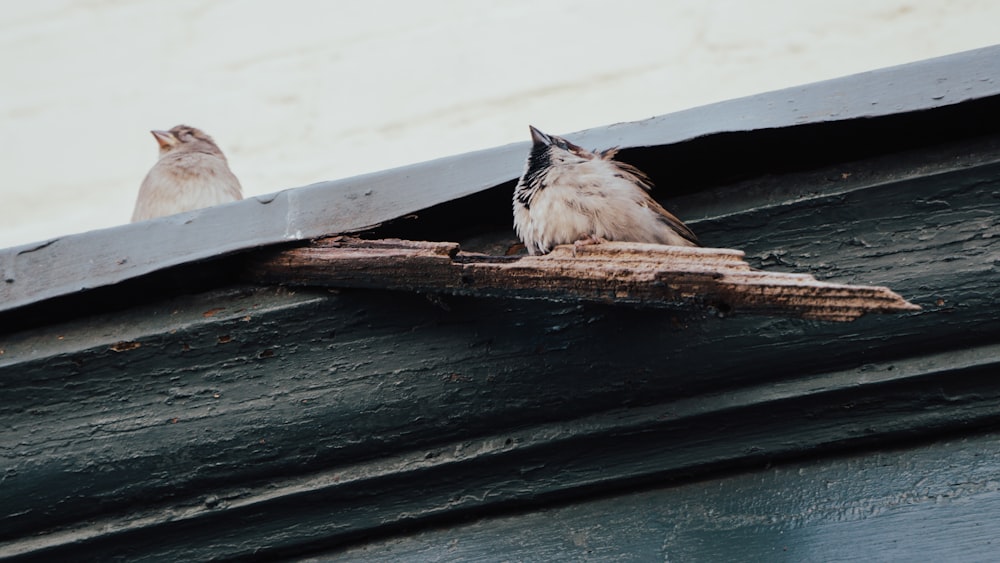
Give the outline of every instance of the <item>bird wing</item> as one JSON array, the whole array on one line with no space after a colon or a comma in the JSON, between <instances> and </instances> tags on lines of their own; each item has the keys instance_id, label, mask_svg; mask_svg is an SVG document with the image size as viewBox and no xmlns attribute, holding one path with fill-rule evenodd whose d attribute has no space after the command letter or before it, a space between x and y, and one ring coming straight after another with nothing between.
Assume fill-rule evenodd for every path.
<instances>
[{"instance_id":1,"label":"bird wing","mask_svg":"<svg viewBox=\"0 0 1000 563\"><path fill-rule=\"evenodd\" d=\"M650 178L643 172L630 164L618 161L611 161L611 163L628 176L632 182L647 192L651 191L654 186ZM617 153L617 149L608 149L616 151Z\"/></svg>"},{"instance_id":2,"label":"bird wing","mask_svg":"<svg viewBox=\"0 0 1000 563\"><path fill-rule=\"evenodd\" d=\"M697 246L701 246L694 232L679 219L667 210L647 193L643 193L645 205L657 214L657 219L666 224L682 237Z\"/></svg>"},{"instance_id":3,"label":"bird wing","mask_svg":"<svg viewBox=\"0 0 1000 563\"><path fill-rule=\"evenodd\" d=\"M634 184L642 188L643 204L656 213L659 220L667 225L685 239L696 245L701 246L694 232L675 216L668 211L649 194L654 187L650 178L643 172L630 164L618 161L610 161L632 180ZM615 153L618 149L613 149ZM612 151L611 156L615 155Z\"/></svg>"}]
</instances>

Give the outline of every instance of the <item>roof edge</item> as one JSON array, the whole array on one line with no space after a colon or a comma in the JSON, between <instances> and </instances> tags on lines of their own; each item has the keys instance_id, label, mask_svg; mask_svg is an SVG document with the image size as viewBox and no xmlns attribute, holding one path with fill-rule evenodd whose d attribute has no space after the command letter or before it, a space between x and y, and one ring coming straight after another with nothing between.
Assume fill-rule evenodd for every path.
<instances>
[{"instance_id":1,"label":"roof edge","mask_svg":"<svg viewBox=\"0 0 1000 563\"><path fill-rule=\"evenodd\" d=\"M86 232L0 250L0 312L9 311L53 298L116 284L160 270L253 248L336 233L351 232L511 181L520 174L528 141L335 181L323 182L173 216ZM625 148L666 145L717 133L782 128L927 110L1000 95L1000 45L715 103L644 120L585 130L572 135L575 141L595 146L619 146Z\"/></svg>"}]
</instances>

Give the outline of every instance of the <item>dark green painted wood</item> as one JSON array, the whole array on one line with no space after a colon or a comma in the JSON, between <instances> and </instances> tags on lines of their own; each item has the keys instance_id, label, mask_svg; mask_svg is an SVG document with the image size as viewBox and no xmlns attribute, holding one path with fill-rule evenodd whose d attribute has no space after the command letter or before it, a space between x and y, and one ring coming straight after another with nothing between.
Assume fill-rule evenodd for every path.
<instances>
[{"instance_id":1,"label":"dark green painted wood","mask_svg":"<svg viewBox=\"0 0 1000 563\"><path fill-rule=\"evenodd\" d=\"M636 487L719 469L922 435L964 431L997 422L997 301L1000 221L1000 167L992 150L982 150L926 176L917 169L896 169L894 181L878 181L702 222L699 231L716 240L740 241L767 267L812 270L831 279L888 284L926 308L917 314L868 318L846 325L754 317L721 318L611 308L448 298L442 304L409 294L359 291L293 293L277 290L212 293L6 337L0 365L6 445L1 554L186 559L258 553L292 554L481 513Z\"/></svg>"},{"instance_id":2,"label":"dark green painted wood","mask_svg":"<svg viewBox=\"0 0 1000 563\"><path fill-rule=\"evenodd\" d=\"M305 560L388 561L672 561L996 561L1000 537L1000 434L945 441L912 449L875 452L825 460L794 463L731 476L703 475L696 481L678 486L656 488L532 512L522 512L360 545Z\"/></svg>"},{"instance_id":3,"label":"dark green painted wood","mask_svg":"<svg viewBox=\"0 0 1000 563\"><path fill-rule=\"evenodd\" d=\"M937 123L911 146L897 130L859 153L834 151L800 169L738 162L746 177L713 181L674 199L706 244L744 249L757 267L812 273L826 280L887 285L925 308L915 314L868 317L847 325L747 316L721 318L705 312L670 312L363 291L295 290L238 286L240 254L167 272L149 286L143 277L106 290L99 298L108 311L92 315L94 291L51 301L44 320L27 319L30 307L7 312L0 342L0 558L172 560L298 556L370 543L373 554L435 553L434 537L446 537L468 556L507 549L503 542L482 540L484 525L523 535L524 545L565 546L564 530L531 522L563 514L585 531L568 539L595 548L593 559L611 558L617 541L622 559L664 545L680 558L728 558L727 533L753 557L773 554L784 525L740 518L739 498L724 506L721 500L742 493L747 503L765 501L745 488L785 489L810 506L810 486L782 465L801 457L824 458L857 447L897 447L915 440L930 444L910 458L914 464L960 457L943 437L967 434L1000 424L998 292L1000 288L1000 134L994 130L947 129L942 124L975 115L979 102L881 121L823 125L821 129L770 131L690 142L705 148L767 147L767 153L824 130L839 141L894 123ZM388 224L375 232L434 238L460 233L490 241L510 237L507 183ZM922 500L914 521L895 516L894 496L841 487L825 506L880 508L882 530L929 530L933 519ZM997 516L988 486L967 494L976 507L952 502L953 530ZM680 146L623 151L664 184ZM812 530L841 529L843 545L868 537L864 518L843 523L835 508L822 508ZM937 467L939 481L966 482L968 463ZM769 482L758 474L719 477L771 462L779 468ZM859 464L833 460L820 469L841 480ZM788 508L795 519L810 515L776 499L763 512ZM830 533L815 553L836 557ZM732 514L721 529L708 510ZM929 551L946 541L924 532ZM994 470L992 457L969 480ZM869 471L876 483L894 474ZM434 529L410 541L399 536ZM636 525L644 509L655 518ZM794 549L810 545L799 535Z\"/></svg>"}]
</instances>

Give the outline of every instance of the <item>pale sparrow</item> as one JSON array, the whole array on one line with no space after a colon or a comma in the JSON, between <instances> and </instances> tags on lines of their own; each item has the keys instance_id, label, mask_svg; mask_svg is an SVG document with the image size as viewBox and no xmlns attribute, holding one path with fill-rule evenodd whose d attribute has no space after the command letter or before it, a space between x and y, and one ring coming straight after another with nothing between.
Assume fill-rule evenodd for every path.
<instances>
[{"instance_id":1,"label":"pale sparrow","mask_svg":"<svg viewBox=\"0 0 1000 563\"><path fill-rule=\"evenodd\" d=\"M533 144L524 172L515 189L513 199L514 228L531 255L546 254L559 244L589 244L602 241L620 241L654 243L681 246L699 246L697 237L691 230L650 196L653 185L649 178L634 166L614 160L617 148L593 153L554 135L547 135L530 125Z\"/></svg>"},{"instance_id":2,"label":"pale sparrow","mask_svg":"<svg viewBox=\"0 0 1000 563\"><path fill-rule=\"evenodd\" d=\"M225 157L212 138L197 128L179 125L167 131L151 130L160 147L159 159L142 182L132 218L132 222L168 215L243 199L239 181L231 171Z\"/></svg>"}]
</instances>

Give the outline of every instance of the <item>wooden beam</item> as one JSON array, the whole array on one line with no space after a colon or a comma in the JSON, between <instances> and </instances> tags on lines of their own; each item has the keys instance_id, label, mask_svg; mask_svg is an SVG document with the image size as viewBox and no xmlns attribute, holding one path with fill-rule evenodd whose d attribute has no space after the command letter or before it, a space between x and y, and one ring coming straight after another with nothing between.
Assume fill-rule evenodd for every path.
<instances>
[{"instance_id":1,"label":"wooden beam","mask_svg":"<svg viewBox=\"0 0 1000 563\"><path fill-rule=\"evenodd\" d=\"M659 482L647 489L552 506L540 511L511 510L492 517L461 521L310 554L312 560L363 561L491 561L501 554L504 560L557 561L841 561L856 560L866 553L888 561L988 561L996 559L995 538L1000 537L995 476L1000 463L1000 435L994 434L954 439L914 448L872 451L844 457L762 467L750 472L705 476L680 484Z\"/></svg>"},{"instance_id":2,"label":"wooden beam","mask_svg":"<svg viewBox=\"0 0 1000 563\"><path fill-rule=\"evenodd\" d=\"M305 247L267 252L250 262L249 275L253 281L294 285L369 288L441 293L482 297L523 298L608 303L657 308L712 307L725 314L730 311L785 315L824 321L852 321L867 313L889 313L921 310L886 287L823 283L809 275L751 270L738 249L692 248L647 244L612 242L577 247L565 245L544 256L491 256L461 251L458 243L399 240L364 240L353 237L339 236L318 240Z\"/></svg>"}]
</instances>

